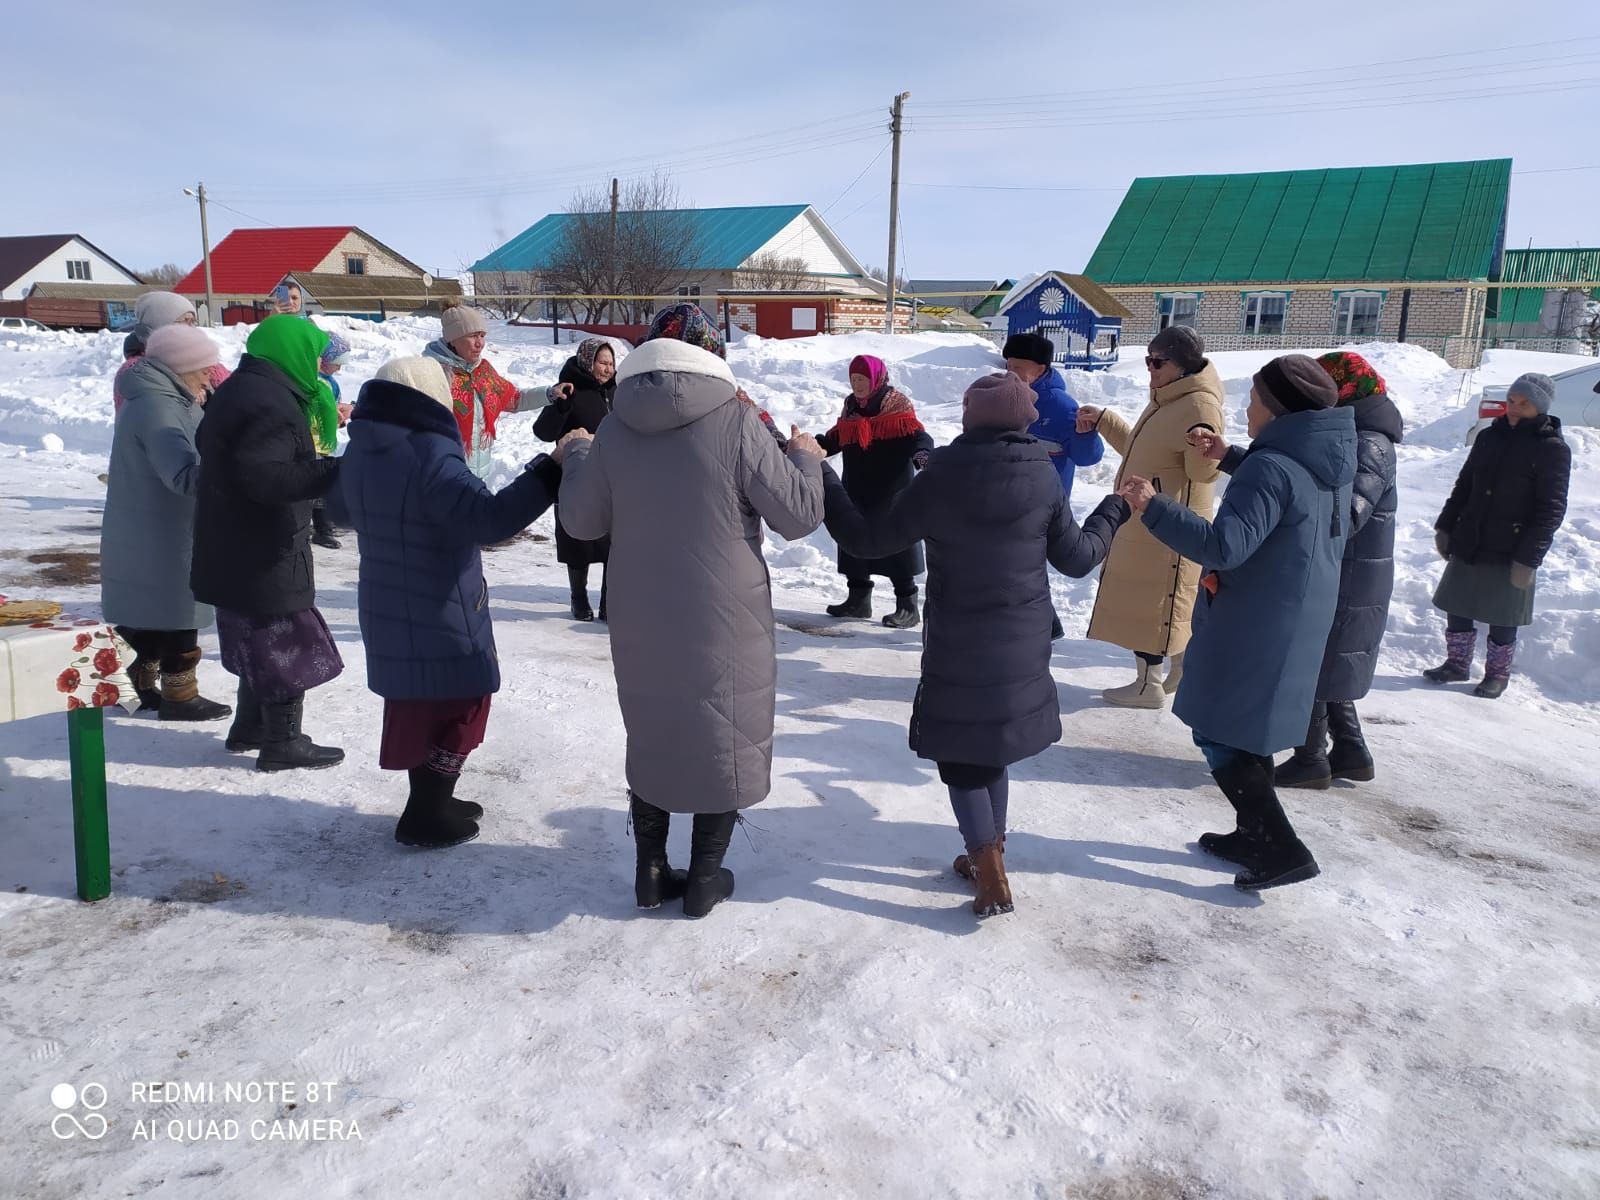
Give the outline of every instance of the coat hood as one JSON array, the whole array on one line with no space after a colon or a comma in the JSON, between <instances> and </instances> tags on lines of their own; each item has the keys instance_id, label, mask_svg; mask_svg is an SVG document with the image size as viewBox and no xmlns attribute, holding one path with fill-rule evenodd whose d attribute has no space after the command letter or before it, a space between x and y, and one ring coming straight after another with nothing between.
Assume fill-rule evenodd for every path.
<instances>
[{"instance_id":1,"label":"coat hood","mask_svg":"<svg viewBox=\"0 0 1600 1200\"><path fill-rule=\"evenodd\" d=\"M1273 419L1253 442L1252 449L1270 450L1292 459L1306 468L1322 487L1336 488L1353 484L1356 471L1355 412L1347 406L1305 412L1293 412Z\"/></svg>"},{"instance_id":2,"label":"coat hood","mask_svg":"<svg viewBox=\"0 0 1600 1200\"><path fill-rule=\"evenodd\" d=\"M1403 439L1404 421L1397 407L1386 393L1379 392L1362 397L1347 406L1355 412L1356 429L1360 432L1377 432L1398 445Z\"/></svg>"},{"instance_id":3,"label":"coat hood","mask_svg":"<svg viewBox=\"0 0 1600 1200\"><path fill-rule=\"evenodd\" d=\"M612 414L626 426L642 433L657 433L689 425L734 399L736 384L727 362L701 348L668 338L650 341L628 354L619 367Z\"/></svg>"}]
</instances>

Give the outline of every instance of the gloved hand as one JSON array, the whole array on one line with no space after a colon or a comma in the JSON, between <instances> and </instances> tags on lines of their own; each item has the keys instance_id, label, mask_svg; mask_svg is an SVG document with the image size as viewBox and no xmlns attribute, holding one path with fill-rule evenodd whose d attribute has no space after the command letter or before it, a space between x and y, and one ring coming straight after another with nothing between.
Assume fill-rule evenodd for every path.
<instances>
[{"instance_id":1,"label":"gloved hand","mask_svg":"<svg viewBox=\"0 0 1600 1200\"><path fill-rule=\"evenodd\" d=\"M1450 556L1449 551L1449 535L1442 531L1436 531L1434 539L1437 551L1442 559L1448 561Z\"/></svg>"},{"instance_id":2,"label":"gloved hand","mask_svg":"<svg viewBox=\"0 0 1600 1200\"><path fill-rule=\"evenodd\" d=\"M1528 590L1533 587L1536 576L1536 569L1523 563L1513 562L1511 568L1511 581L1513 586L1520 590Z\"/></svg>"}]
</instances>

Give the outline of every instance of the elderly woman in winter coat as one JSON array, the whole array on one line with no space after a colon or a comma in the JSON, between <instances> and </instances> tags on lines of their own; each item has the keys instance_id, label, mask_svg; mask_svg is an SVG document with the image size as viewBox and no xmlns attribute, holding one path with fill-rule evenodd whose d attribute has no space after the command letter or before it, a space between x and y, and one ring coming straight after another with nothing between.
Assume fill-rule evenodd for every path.
<instances>
[{"instance_id":1,"label":"elderly woman in winter coat","mask_svg":"<svg viewBox=\"0 0 1600 1200\"><path fill-rule=\"evenodd\" d=\"M343 750L315 745L301 730L305 692L339 675L344 664L316 604L310 543L311 503L333 487L340 459L317 457L308 415L318 394L317 364L329 336L309 320L277 313L255 327L237 370L210 400L196 440L201 458L191 582L196 597L216 607L223 666L239 679L235 718L225 744L232 751L258 750L258 771L329 767L343 760Z\"/></svg>"},{"instance_id":2,"label":"elderly woman in winter coat","mask_svg":"<svg viewBox=\"0 0 1600 1200\"><path fill-rule=\"evenodd\" d=\"M353 413L339 483L345 513L357 533L360 553L358 612L367 658L369 688L385 699L379 767L407 771L411 788L394 836L401 844L429 848L455 845L478 836L482 806L453 796L467 756L481 743L500 676L478 547L503 541L532 522L553 503L561 477L556 458L539 455L516 480L496 494L467 469L447 378L434 360L419 357L391 360L363 387Z\"/></svg>"},{"instance_id":3,"label":"elderly woman in winter coat","mask_svg":"<svg viewBox=\"0 0 1600 1200\"><path fill-rule=\"evenodd\" d=\"M1423 673L1431 682L1444 684L1468 681L1475 653L1477 622L1488 625L1487 666L1474 695L1494 700L1504 693L1510 678L1518 628L1532 622L1537 573L1566 514L1571 461L1570 449L1561 434L1561 421L1549 413L1556 387L1547 375L1532 373L1519 377L1508 389L1506 413L1477 435L1453 489L1435 524L1436 547L1447 563L1433 603L1447 615L1447 661Z\"/></svg>"},{"instance_id":4,"label":"elderly woman in winter coat","mask_svg":"<svg viewBox=\"0 0 1600 1200\"><path fill-rule=\"evenodd\" d=\"M1353 410L1357 432L1356 474L1351 495L1348 535L1341 566L1337 608L1326 647L1306 742L1275 770L1277 786L1326 789L1333 779L1365 781L1375 778L1375 765L1363 737L1355 703L1371 690L1394 584L1394 547L1397 504L1396 447L1403 435L1403 420L1381 377L1360 354L1333 351L1317 359L1338 387L1339 405Z\"/></svg>"},{"instance_id":5,"label":"elderly woman in winter coat","mask_svg":"<svg viewBox=\"0 0 1600 1200\"><path fill-rule=\"evenodd\" d=\"M486 477L493 465L492 452L499 417L507 413L535 411L554 399L555 389L521 389L502 376L482 355L487 339L487 322L480 310L458 303L444 309L441 319L441 337L425 346L423 354L439 362L450 380L455 418L462 436L469 468L481 478Z\"/></svg>"},{"instance_id":6,"label":"elderly woman in winter coat","mask_svg":"<svg viewBox=\"0 0 1600 1200\"><path fill-rule=\"evenodd\" d=\"M859 355L852 360L847 371L852 389L838 422L817 440L827 455L843 454L843 487L862 512L874 513L888 506L913 480L915 471L925 463L934 443L918 419L910 400L890 384L886 363L875 356ZM912 628L919 622L917 576L925 569L921 543L915 543L894 554L875 559L860 559L840 548L837 568L847 581L848 594L844 602L826 607L832 617L867 619L871 616L872 577L876 575L891 579L897 602L895 611L882 620L890 628Z\"/></svg>"},{"instance_id":7,"label":"elderly woman in winter coat","mask_svg":"<svg viewBox=\"0 0 1600 1200\"><path fill-rule=\"evenodd\" d=\"M609 340L593 338L582 341L560 372L551 403L536 419L533 433L542 440L557 443L568 434L580 430L593 436L610 413L616 385L616 353ZM598 617L606 622L608 593L604 571L610 546L607 538L585 541L572 537L561 523L558 509L555 536L558 562L567 565L573 618L584 623L596 618L587 594L589 567L596 562L602 565L603 571Z\"/></svg>"},{"instance_id":8,"label":"elderly woman in winter coat","mask_svg":"<svg viewBox=\"0 0 1600 1200\"><path fill-rule=\"evenodd\" d=\"M1187 434L1197 428L1222 433L1224 388L1215 367L1206 359L1203 340L1188 327L1173 326L1159 332L1149 344L1145 361L1151 378L1149 403L1132 425L1116 411L1085 405L1078 410L1079 429L1096 429L1122 458L1115 486L1133 474L1150 479L1159 491L1206 521L1212 517L1218 466L1188 443ZM1158 710L1180 686L1201 567L1157 540L1141 522L1130 522L1120 530L1103 570L1088 631L1089 638L1118 645L1135 653L1137 676L1132 683L1102 692L1108 704ZM1168 658L1172 663L1163 678L1161 667Z\"/></svg>"},{"instance_id":9,"label":"elderly woman in winter coat","mask_svg":"<svg viewBox=\"0 0 1600 1200\"><path fill-rule=\"evenodd\" d=\"M1103 560L1115 531L1130 515L1125 500L1109 495L1079 529L1046 449L1025 431L1037 417L1033 393L1017 375L1008 372L979 379L964 394L962 436L930 456L927 468L885 508L863 513L830 471L827 476L827 527L841 546L864 556L882 555L926 539L929 566L928 611L921 675L909 726L912 752L937 763L967 850L955 863L955 871L976 883L975 913L981 918L1013 910L1004 861L1009 765L1040 753L1061 737L1059 698L1050 670L1052 609L1045 564L1079 578Z\"/></svg>"},{"instance_id":10,"label":"elderly woman in winter coat","mask_svg":"<svg viewBox=\"0 0 1600 1200\"><path fill-rule=\"evenodd\" d=\"M224 719L233 709L199 696L196 669L200 659L197 630L212 623L213 611L197 601L189 585L200 462L195 440L213 370L219 363L218 348L208 335L191 325L175 322L152 331L142 355L119 376L124 400L114 428L105 512L101 532L101 593L103 614L137 653L129 673L141 703L167 721L198 721Z\"/></svg>"},{"instance_id":11,"label":"elderly woman in winter coat","mask_svg":"<svg viewBox=\"0 0 1600 1200\"><path fill-rule=\"evenodd\" d=\"M763 801L770 789L777 666L769 580L762 552L762 521L787 540L801 539L817 529L823 514L822 470L814 438L797 433L785 453L751 404L740 402L715 324L692 303L658 313L648 339L620 365L613 413L590 444L577 439L568 451L560 495L561 522L579 539L611 538L610 636L619 703L627 733L626 767L637 850L636 901L649 908L682 893L685 914L700 917L733 892L733 876L722 864L739 810ZM669 813L695 814L688 879L667 865Z\"/></svg>"},{"instance_id":12,"label":"elderly woman in winter coat","mask_svg":"<svg viewBox=\"0 0 1600 1200\"><path fill-rule=\"evenodd\" d=\"M197 315L194 306L187 298L172 292L150 292L139 297L135 303L135 325L123 342L124 362L113 379L113 394L114 412L120 412L126 398L128 381L125 377L146 352L147 343L156 330L175 324L196 325ZM208 393L214 391L231 373L218 361L210 370L205 389Z\"/></svg>"},{"instance_id":13,"label":"elderly woman in winter coat","mask_svg":"<svg viewBox=\"0 0 1600 1200\"><path fill-rule=\"evenodd\" d=\"M1174 702L1174 712L1191 729L1216 781L1238 814L1237 828L1229 834L1202 834L1201 847L1242 867L1234 884L1252 892L1308 879L1319 873L1314 857L1298 838L1275 793L1273 752L1299 744L1309 718L1336 604L1355 467L1354 410L1337 406L1337 388L1322 367L1305 355L1287 355L1270 361L1253 379L1248 419L1252 443L1248 451L1230 450L1219 433L1196 429L1188 437L1232 476L1215 520L1208 521L1174 497L1138 483L1123 492L1155 538L1206 571L1184 674Z\"/></svg>"}]
</instances>

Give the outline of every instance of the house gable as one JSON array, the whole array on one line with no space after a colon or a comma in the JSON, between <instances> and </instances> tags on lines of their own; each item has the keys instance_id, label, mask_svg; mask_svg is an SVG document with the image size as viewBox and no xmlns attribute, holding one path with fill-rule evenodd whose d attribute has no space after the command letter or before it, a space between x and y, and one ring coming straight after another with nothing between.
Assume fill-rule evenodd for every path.
<instances>
[{"instance_id":1,"label":"house gable","mask_svg":"<svg viewBox=\"0 0 1600 1200\"><path fill-rule=\"evenodd\" d=\"M79 235L41 235L13 238L0 238L0 300L18 300L36 284L61 284L77 282L111 285L137 285L141 282L134 273Z\"/></svg>"},{"instance_id":2,"label":"house gable","mask_svg":"<svg viewBox=\"0 0 1600 1200\"><path fill-rule=\"evenodd\" d=\"M265 296L288 272L312 270L329 257L354 226L237 229L227 235L211 252L212 288L215 295ZM203 296L207 290L203 261L174 287L174 291L189 296Z\"/></svg>"}]
</instances>

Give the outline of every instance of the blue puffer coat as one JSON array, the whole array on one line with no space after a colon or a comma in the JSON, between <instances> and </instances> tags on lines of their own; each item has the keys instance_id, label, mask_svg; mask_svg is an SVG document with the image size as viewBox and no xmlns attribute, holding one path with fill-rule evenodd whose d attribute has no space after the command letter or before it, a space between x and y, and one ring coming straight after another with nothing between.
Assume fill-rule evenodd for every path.
<instances>
[{"instance_id":1,"label":"blue puffer coat","mask_svg":"<svg viewBox=\"0 0 1600 1200\"><path fill-rule=\"evenodd\" d=\"M561 472L545 455L497 495L467 468L461 438L452 411L418 390L376 379L363 386L349 425L349 446L341 461L340 487L345 519L357 530L360 553L358 606L371 690L388 699L421 700L471 699L498 691L500 679L479 546L503 541L532 522L555 501Z\"/></svg>"},{"instance_id":2,"label":"blue puffer coat","mask_svg":"<svg viewBox=\"0 0 1600 1200\"><path fill-rule=\"evenodd\" d=\"M1341 562L1350 522L1351 490L1356 468L1356 424L1350 407L1282 415L1270 422L1246 453L1232 452L1222 467L1232 475L1216 517L1211 523L1166 495L1156 495L1144 512L1144 523L1156 538L1217 577L1215 594L1203 582L1174 713L1202 739L1262 756L1303 743L1339 593Z\"/></svg>"},{"instance_id":3,"label":"blue puffer coat","mask_svg":"<svg viewBox=\"0 0 1600 1200\"><path fill-rule=\"evenodd\" d=\"M1066 494L1070 498L1076 466L1092 466L1102 461L1105 445L1099 432L1080 434L1075 430L1079 405L1069 393L1060 372L1051 366L1031 385L1036 397L1035 405L1039 416L1026 432L1045 444Z\"/></svg>"}]
</instances>

